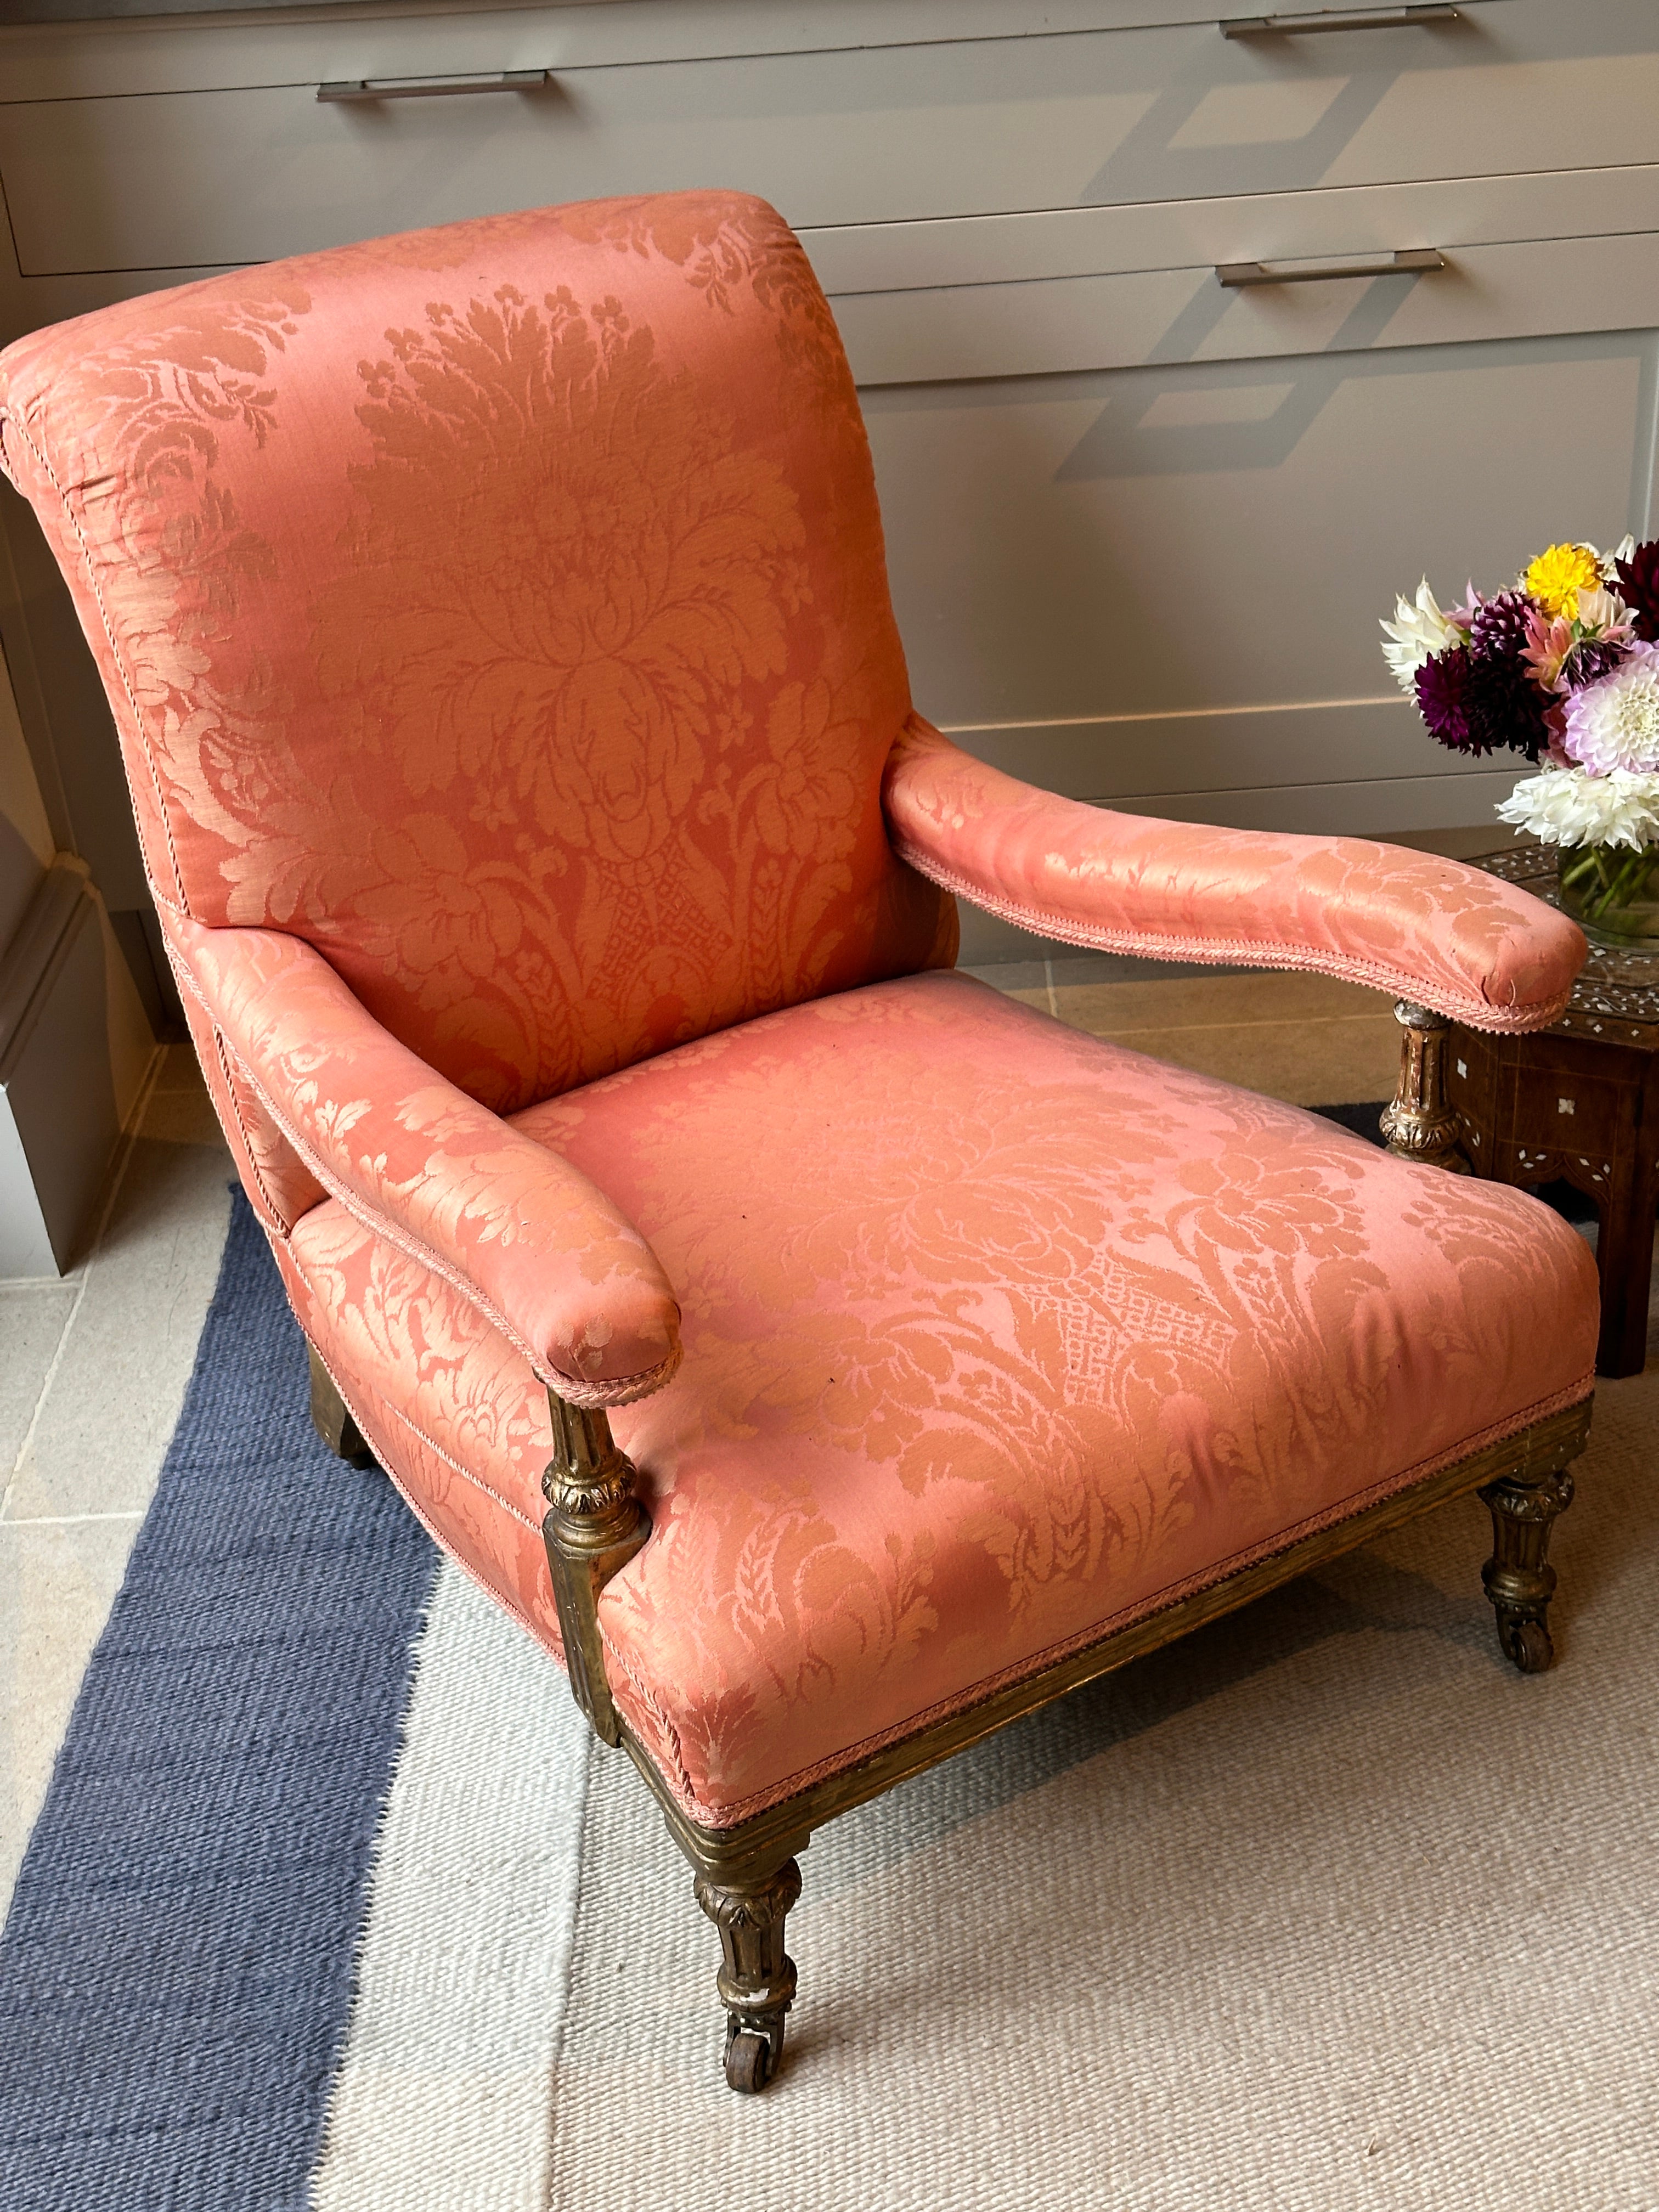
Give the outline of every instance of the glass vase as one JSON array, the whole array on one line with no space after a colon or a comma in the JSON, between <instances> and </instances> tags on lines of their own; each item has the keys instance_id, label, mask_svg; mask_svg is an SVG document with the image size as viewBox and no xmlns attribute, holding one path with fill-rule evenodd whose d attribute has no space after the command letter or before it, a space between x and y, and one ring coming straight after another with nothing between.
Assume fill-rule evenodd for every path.
<instances>
[{"instance_id":1,"label":"glass vase","mask_svg":"<svg viewBox=\"0 0 1659 2212\"><path fill-rule=\"evenodd\" d=\"M1618 846L1562 848L1558 854L1560 908L1578 922L1593 944L1611 947L1659 952L1659 844L1635 850Z\"/></svg>"}]
</instances>

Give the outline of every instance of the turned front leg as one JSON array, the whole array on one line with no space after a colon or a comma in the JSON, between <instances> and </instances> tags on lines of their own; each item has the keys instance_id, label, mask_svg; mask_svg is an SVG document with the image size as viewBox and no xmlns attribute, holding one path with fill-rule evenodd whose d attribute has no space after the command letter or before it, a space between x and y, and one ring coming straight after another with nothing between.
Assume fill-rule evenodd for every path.
<instances>
[{"instance_id":1,"label":"turned front leg","mask_svg":"<svg viewBox=\"0 0 1659 2212\"><path fill-rule=\"evenodd\" d=\"M800 1896L801 1878L798 1863L792 1857L768 1876L723 1884L701 1873L695 1884L697 1902L719 1930L724 1957L716 1987L728 2014L724 2065L729 2087L744 2094L763 2090L778 2069L784 2044L785 2018L797 1990L796 1968L784 1949L785 1917Z\"/></svg>"},{"instance_id":2,"label":"turned front leg","mask_svg":"<svg viewBox=\"0 0 1659 2212\"><path fill-rule=\"evenodd\" d=\"M615 1443L605 1411L578 1408L549 1390L555 1449L542 1482L550 1506L544 1522L544 1534L572 1692L603 1741L615 1747L622 1738L610 1691L597 1617L598 1595L605 1585L641 1547L651 1531L647 1514L633 1492L636 1469Z\"/></svg>"},{"instance_id":3,"label":"turned front leg","mask_svg":"<svg viewBox=\"0 0 1659 2212\"><path fill-rule=\"evenodd\" d=\"M1381 1116L1381 1129L1389 1150L1400 1156L1463 1173L1469 1170L1458 1147L1461 1131L1458 1117L1448 1102L1444 1068L1452 1026L1445 1016L1403 999L1396 1003L1394 1014L1401 1029L1401 1057L1396 1095Z\"/></svg>"},{"instance_id":4,"label":"turned front leg","mask_svg":"<svg viewBox=\"0 0 1659 2212\"><path fill-rule=\"evenodd\" d=\"M1557 1574L1546 1558L1555 1518L1571 1504L1575 1489L1571 1470L1561 1469L1533 1484L1506 1476L1483 1487L1479 1494L1492 1511L1495 1552L1482 1571L1483 1583L1496 1611L1498 1640L1506 1656L1522 1672L1542 1672L1551 1665L1554 1653L1547 1624L1547 1609L1557 1584Z\"/></svg>"}]
</instances>

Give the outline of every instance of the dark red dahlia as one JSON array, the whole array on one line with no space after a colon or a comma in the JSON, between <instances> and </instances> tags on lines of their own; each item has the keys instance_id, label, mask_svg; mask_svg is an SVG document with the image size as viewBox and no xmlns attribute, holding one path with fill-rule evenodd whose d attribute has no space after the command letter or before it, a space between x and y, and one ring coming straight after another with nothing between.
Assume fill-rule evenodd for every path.
<instances>
[{"instance_id":1,"label":"dark red dahlia","mask_svg":"<svg viewBox=\"0 0 1659 2212\"><path fill-rule=\"evenodd\" d=\"M1534 761L1547 741L1544 696L1534 681L1522 654L1527 643L1529 603L1522 593L1513 590L1496 595L1479 606L1470 627L1469 663L1459 696L1468 736L1463 750L1482 754L1501 749L1513 750Z\"/></svg>"},{"instance_id":2,"label":"dark red dahlia","mask_svg":"<svg viewBox=\"0 0 1659 2212\"><path fill-rule=\"evenodd\" d=\"M1468 647L1455 645L1426 659L1415 673L1414 689L1421 715L1431 736L1450 750L1460 751L1483 750L1472 743L1466 704L1466 695L1473 661Z\"/></svg>"},{"instance_id":3,"label":"dark red dahlia","mask_svg":"<svg viewBox=\"0 0 1659 2212\"><path fill-rule=\"evenodd\" d=\"M1508 748L1534 762L1548 741L1545 699L1519 659L1495 653L1483 657L1472 652L1462 702L1470 740L1465 749L1478 754Z\"/></svg>"},{"instance_id":4,"label":"dark red dahlia","mask_svg":"<svg viewBox=\"0 0 1659 2212\"><path fill-rule=\"evenodd\" d=\"M1631 609L1638 637L1648 642L1659 641L1659 541L1650 541L1636 547L1630 559L1615 562L1621 596Z\"/></svg>"},{"instance_id":5,"label":"dark red dahlia","mask_svg":"<svg viewBox=\"0 0 1659 2212\"><path fill-rule=\"evenodd\" d=\"M1429 659L1416 673L1415 688L1419 709L1431 734L1450 750L1478 756L1509 748L1534 761L1548 742L1544 701L1517 656L1494 651L1481 656L1471 647L1454 646Z\"/></svg>"}]
</instances>

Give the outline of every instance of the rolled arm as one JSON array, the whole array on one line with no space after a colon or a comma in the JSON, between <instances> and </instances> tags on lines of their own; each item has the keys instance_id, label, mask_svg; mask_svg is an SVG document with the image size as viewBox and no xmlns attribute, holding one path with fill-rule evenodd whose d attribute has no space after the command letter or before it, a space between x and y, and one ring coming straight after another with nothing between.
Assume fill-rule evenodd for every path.
<instances>
[{"instance_id":1,"label":"rolled arm","mask_svg":"<svg viewBox=\"0 0 1659 2212\"><path fill-rule=\"evenodd\" d=\"M199 1000L262 1102L321 1184L366 1224L455 1284L526 1358L541 1380L572 1403L591 1408L628 1402L662 1386L679 1364L678 1305L651 1246L591 1180L451 1085L380 1025L313 948L301 939L263 928L210 928L164 912L164 927L181 984Z\"/></svg>"},{"instance_id":2,"label":"rolled arm","mask_svg":"<svg viewBox=\"0 0 1659 2212\"><path fill-rule=\"evenodd\" d=\"M1522 889L1457 862L1371 841L1237 830L1121 814L1042 793L980 763L914 716L889 757L883 793L890 833L901 856L931 881L1021 927L1066 943L1177 960L1310 970L1370 985L1482 1030L1515 1033L1547 1026L1563 1012L1588 947L1575 924Z\"/></svg>"}]
</instances>

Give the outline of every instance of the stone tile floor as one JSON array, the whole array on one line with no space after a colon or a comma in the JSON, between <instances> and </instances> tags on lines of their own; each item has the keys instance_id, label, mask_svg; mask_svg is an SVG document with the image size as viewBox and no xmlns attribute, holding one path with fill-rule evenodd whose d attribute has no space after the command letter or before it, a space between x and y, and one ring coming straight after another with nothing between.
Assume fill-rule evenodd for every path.
<instances>
[{"instance_id":1,"label":"stone tile floor","mask_svg":"<svg viewBox=\"0 0 1659 2212\"><path fill-rule=\"evenodd\" d=\"M1374 990L1304 974L1188 969L1159 975L1152 962L1082 958L975 969L986 981L1079 1028L1195 1072L1215 1075L1301 1106L1334 1104L1387 1097L1395 1089L1399 1033L1389 1001Z\"/></svg>"},{"instance_id":2,"label":"stone tile floor","mask_svg":"<svg viewBox=\"0 0 1659 2212\"><path fill-rule=\"evenodd\" d=\"M228 1216L231 1166L189 1047L171 1046L160 1054L87 1254L64 1279L0 1285L0 1913L3 1911L88 1658L105 1621L174 1425L216 1273ZM1382 1098L1392 1090L1397 1033L1388 1003L1374 993L1314 977L1168 967L1103 955L977 969L986 981L1072 1024L1185 1066L1218 1074L1299 1104Z\"/></svg>"},{"instance_id":3,"label":"stone tile floor","mask_svg":"<svg viewBox=\"0 0 1659 2212\"><path fill-rule=\"evenodd\" d=\"M3 1911L82 1673L118 1585L177 1417L216 1275L228 1217L231 1164L189 1046L172 1046L158 1054L87 1253L63 1280L0 1283L0 1912Z\"/></svg>"}]
</instances>

